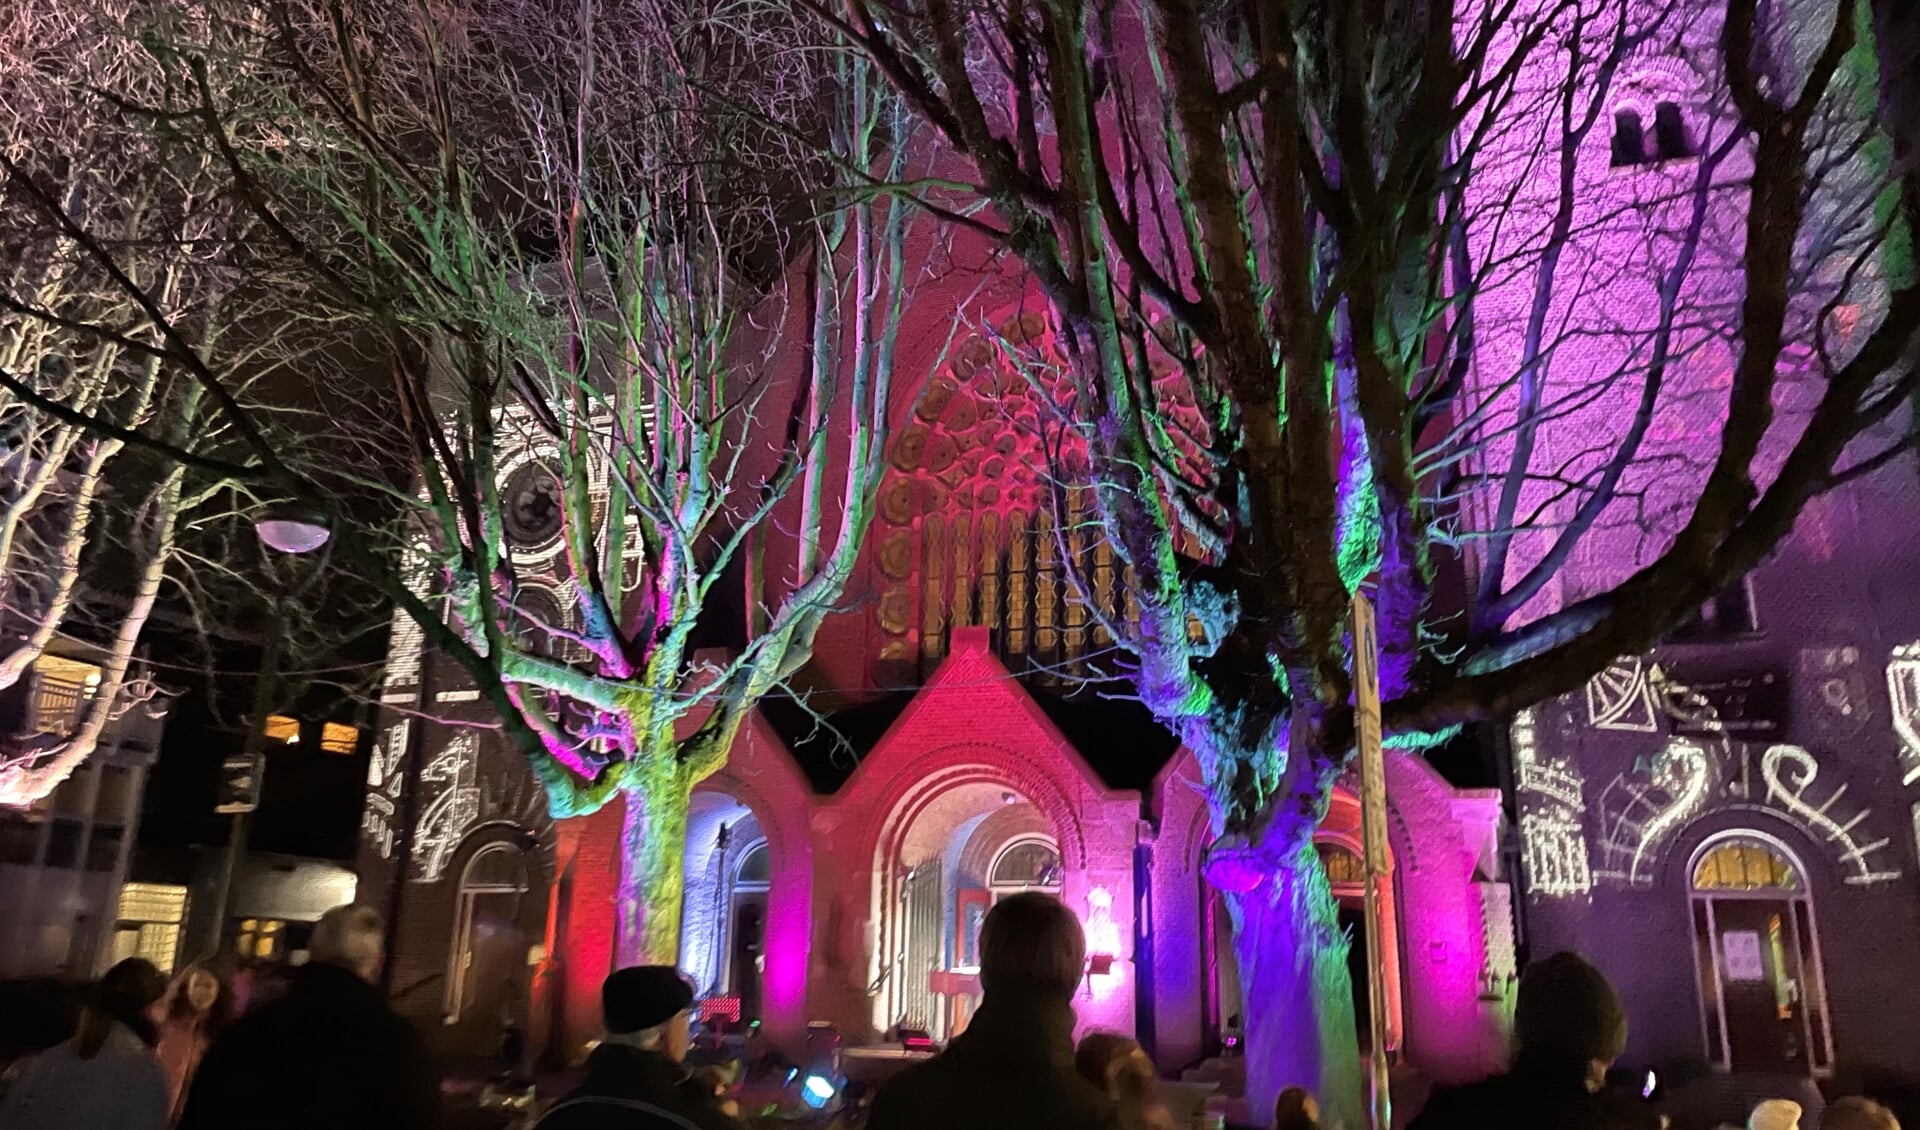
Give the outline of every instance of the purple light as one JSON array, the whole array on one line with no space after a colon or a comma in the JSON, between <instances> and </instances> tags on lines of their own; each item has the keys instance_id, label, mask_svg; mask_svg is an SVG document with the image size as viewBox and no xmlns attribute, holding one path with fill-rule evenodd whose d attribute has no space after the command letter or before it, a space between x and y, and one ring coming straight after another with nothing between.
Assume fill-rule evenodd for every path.
<instances>
[{"instance_id":1,"label":"purple light","mask_svg":"<svg viewBox=\"0 0 1920 1130\"><path fill-rule=\"evenodd\" d=\"M1248 846L1242 838L1235 836L1225 836L1215 842L1212 848L1208 850L1203 866L1203 872L1209 884L1216 889L1228 893L1243 894L1256 890L1267 881L1272 872L1272 864Z\"/></svg>"}]
</instances>

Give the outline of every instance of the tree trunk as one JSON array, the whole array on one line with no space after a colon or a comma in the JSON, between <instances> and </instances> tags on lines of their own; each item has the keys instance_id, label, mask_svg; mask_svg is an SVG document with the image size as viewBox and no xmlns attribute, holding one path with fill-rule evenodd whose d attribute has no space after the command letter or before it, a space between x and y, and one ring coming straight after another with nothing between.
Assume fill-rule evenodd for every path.
<instances>
[{"instance_id":1,"label":"tree trunk","mask_svg":"<svg viewBox=\"0 0 1920 1130\"><path fill-rule=\"evenodd\" d=\"M1365 1130L1366 1120L1350 975L1347 964L1348 941L1339 928L1337 907L1310 836L1295 844L1266 844L1276 862L1272 875L1252 891L1224 893L1234 925L1234 943L1242 985L1249 1113L1255 1125L1266 1125L1277 1094L1286 1086L1306 1086L1320 1101L1327 1130Z\"/></svg>"},{"instance_id":2,"label":"tree trunk","mask_svg":"<svg viewBox=\"0 0 1920 1130\"><path fill-rule=\"evenodd\" d=\"M679 961L686 844L691 785L672 764L658 772L636 772L634 782L622 789L625 805L622 845L618 954L621 967L638 964L677 965Z\"/></svg>"}]
</instances>

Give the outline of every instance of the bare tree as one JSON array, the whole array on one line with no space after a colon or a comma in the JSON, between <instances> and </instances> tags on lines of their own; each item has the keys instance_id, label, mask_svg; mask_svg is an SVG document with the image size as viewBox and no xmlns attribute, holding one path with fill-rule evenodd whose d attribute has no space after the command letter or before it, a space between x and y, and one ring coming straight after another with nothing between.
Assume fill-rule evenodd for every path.
<instances>
[{"instance_id":1,"label":"bare tree","mask_svg":"<svg viewBox=\"0 0 1920 1130\"><path fill-rule=\"evenodd\" d=\"M670 963L677 955L686 818L693 786L719 768L753 704L806 665L817 628L837 608L871 517L887 434L897 336L908 288L924 259L908 252L909 208L891 199L845 207L851 193L903 175L908 117L857 55L828 50L780 5L748 0L472 4L209 6L167 42L181 82L141 110L154 121L195 123L203 149L223 166L229 196L261 230L259 260L302 280L323 307L357 320L391 372L396 421L384 437L406 453L412 486L394 491L375 475L288 458L191 343L175 339L164 295L136 279L126 287L234 438L239 481L338 514L338 488L389 489L400 516L392 530L335 518L347 564L373 572L435 650L457 662L532 762L555 816L581 815L622 797L627 818L621 912L623 955ZM702 627L737 599L740 576L749 581L748 637L728 655L701 650ZM789 562L762 552L774 523L797 548ZM543 598L530 579L558 571L563 599Z\"/></svg>"},{"instance_id":2,"label":"bare tree","mask_svg":"<svg viewBox=\"0 0 1920 1130\"><path fill-rule=\"evenodd\" d=\"M77 704L66 723L36 725L0 750L0 804L25 805L45 796L89 756L127 701L136 648L177 559L182 523L223 490L221 479L190 475L187 463L142 464L127 452L127 436L145 431L185 451L206 440L201 391L175 378L157 335L114 277L86 255L67 223L82 215L98 240L123 250L124 279L181 313L182 328L207 354L228 360L223 340L235 314L225 303L229 283L205 248L227 236L207 162L151 162L138 155L143 142L115 124L119 109L99 91L136 89L157 77L153 59L106 30L115 12L104 6L48 12L0 30L0 167L8 178L0 220L0 376L4 461L0 468L0 614L17 643L0 661L0 687L12 687L66 635L98 646L99 666L86 684L60 689Z\"/></svg>"},{"instance_id":3,"label":"bare tree","mask_svg":"<svg viewBox=\"0 0 1920 1130\"><path fill-rule=\"evenodd\" d=\"M1378 608L1387 740L1416 748L1580 685L1617 656L1640 652L1768 554L1810 497L1900 457L1909 440L1883 428L1912 391L1916 292L1909 269L1882 254L1904 231L1893 168L1872 158L1872 58L1850 3L1679 5L1550 0L1090 4L1074 0L809 1L813 14L863 51L945 141L938 177L899 191L1019 256L1052 317L1052 341L1021 356L1033 378L1068 389L1056 449L1084 451L1089 473L1076 479L1124 563L1138 618L1104 624L1126 650L1139 696L1200 760L1216 835L1207 871L1231 905L1250 1028L1250 1096L1257 1110L1288 1082L1314 1087L1340 1124L1361 1124L1345 945L1311 838L1354 745L1347 618L1352 594L1366 588Z\"/></svg>"}]
</instances>

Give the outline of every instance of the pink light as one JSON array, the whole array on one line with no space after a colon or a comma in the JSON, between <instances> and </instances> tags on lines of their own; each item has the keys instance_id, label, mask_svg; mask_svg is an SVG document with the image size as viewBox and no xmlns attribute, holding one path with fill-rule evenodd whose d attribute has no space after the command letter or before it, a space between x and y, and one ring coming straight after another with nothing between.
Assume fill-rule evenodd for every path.
<instances>
[{"instance_id":1,"label":"pink light","mask_svg":"<svg viewBox=\"0 0 1920 1130\"><path fill-rule=\"evenodd\" d=\"M1089 913L1084 923L1088 952L1092 959L1106 958L1109 971L1120 950L1118 931L1112 917L1112 895L1104 886L1094 886L1087 894Z\"/></svg>"}]
</instances>

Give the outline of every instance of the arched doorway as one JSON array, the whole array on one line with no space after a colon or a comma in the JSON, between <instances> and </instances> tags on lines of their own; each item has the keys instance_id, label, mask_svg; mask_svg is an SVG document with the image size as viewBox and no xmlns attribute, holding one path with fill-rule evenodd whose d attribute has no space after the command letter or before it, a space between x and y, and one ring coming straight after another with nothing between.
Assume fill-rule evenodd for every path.
<instances>
[{"instance_id":1,"label":"arched doorway","mask_svg":"<svg viewBox=\"0 0 1920 1130\"><path fill-rule=\"evenodd\" d=\"M467 1025L497 1030L497 1026L524 1026L528 987L530 938L519 923L531 883L528 854L516 843L497 840L483 845L470 856L461 872L456 898L453 944L447 968L443 1010L447 1025Z\"/></svg>"},{"instance_id":2,"label":"arched doorway","mask_svg":"<svg viewBox=\"0 0 1920 1130\"><path fill-rule=\"evenodd\" d=\"M768 902L771 879L771 853L767 841L763 838L747 847L734 869L730 902L731 908L725 931L728 958L724 990L739 999L742 1018L761 1019L765 970Z\"/></svg>"},{"instance_id":3,"label":"arched doorway","mask_svg":"<svg viewBox=\"0 0 1920 1130\"><path fill-rule=\"evenodd\" d=\"M693 980L708 1018L744 1023L762 1019L768 915L773 875L773 848L757 814L740 800L721 792L702 792L693 797L685 858L681 968Z\"/></svg>"},{"instance_id":4,"label":"arched doorway","mask_svg":"<svg viewBox=\"0 0 1920 1130\"><path fill-rule=\"evenodd\" d=\"M1688 863L1688 880L1703 1028L1709 1062L1728 1072L1831 1074L1833 1057L1816 925L1805 869L1781 841L1755 830L1734 830L1714 836L1701 845Z\"/></svg>"},{"instance_id":5,"label":"arched doorway","mask_svg":"<svg viewBox=\"0 0 1920 1130\"><path fill-rule=\"evenodd\" d=\"M1062 895L1064 878L1060 842L1049 818L1029 797L1004 783L975 778L920 795L904 802L878 848L875 916L881 971L874 999L876 1028L923 1030L937 1040L950 1038L964 1029L978 1000L979 931L992 904L1014 893L1033 890Z\"/></svg>"},{"instance_id":6,"label":"arched doorway","mask_svg":"<svg viewBox=\"0 0 1920 1130\"><path fill-rule=\"evenodd\" d=\"M1338 907L1338 924L1350 940L1347 958L1357 1035L1363 1055L1371 1049L1374 1037L1369 996L1373 971L1367 962L1367 923L1364 906L1365 868L1358 849L1343 836L1326 833L1316 838L1316 849ZM1208 1054L1218 1054L1236 1047L1244 1035L1242 993L1229 913L1224 897L1202 878L1203 936L1206 965L1203 1046ZM1387 997L1392 1030L1387 1037L1390 1052L1398 1047L1400 997L1398 966L1401 960L1394 900L1390 891L1383 905L1388 955L1395 968L1388 971Z\"/></svg>"}]
</instances>

